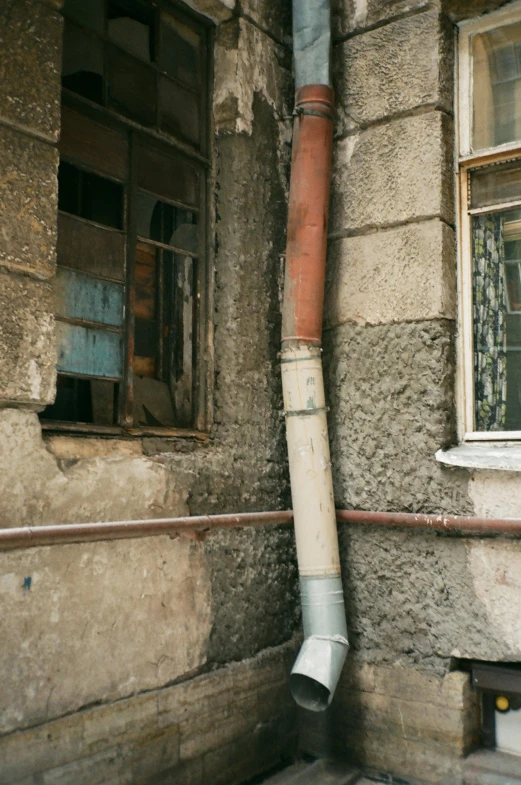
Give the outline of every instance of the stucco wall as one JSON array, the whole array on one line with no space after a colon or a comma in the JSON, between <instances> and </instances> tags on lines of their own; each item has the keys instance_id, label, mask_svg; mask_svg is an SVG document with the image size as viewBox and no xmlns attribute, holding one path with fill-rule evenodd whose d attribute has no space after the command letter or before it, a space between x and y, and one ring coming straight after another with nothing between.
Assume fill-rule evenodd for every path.
<instances>
[{"instance_id":1,"label":"stucco wall","mask_svg":"<svg viewBox=\"0 0 521 785\"><path fill-rule=\"evenodd\" d=\"M241 13L230 0L194 0L191 5L220 23L215 32L214 137L210 234L214 248L210 317L215 337L204 358L209 368L212 428L209 441L151 438L135 440L42 435L37 413L55 397L53 276L56 268L56 219L62 20L58 2L16 0L0 10L1 78L0 175L0 354L0 526L7 527L172 516L203 512L232 512L281 508L288 503L277 345L280 328L280 286L286 210L290 131L291 62L287 6L246 4ZM4 614L0 735L53 720L98 702L109 704L189 678L212 667L248 657L292 638L297 620L295 555L291 532L282 526L267 529L222 532L201 542L164 538L50 547L0 554L0 589ZM244 740L240 765L230 778L242 776L254 751ZM265 763L272 766L282 747L274 736L265 740L279 751ZM227 742L216 737L209 748L214 756ZM111 761L103 752L100 770ZM280 734L293 732L286 723ZM255 734L265 721L257 719ZM192 781L209 776L202 771Z\"/></svg>"},{"instance_id":2,"label":"stucco wall","mask_svg":"<svg viewBox=\"0 0 521 785\"><path fill-rule=\"evenodd\" d=\"M453 156L454 151L453 90L455 20L497 8L502 3L357 2L336 3L335 80L340 108L337 124L324 340L336 500L339 507L521 517L521 475L446 469L435 461L435 452L456 442L455 378L456 276ZM518 619L521 611L521 587L516 577L521 547L516 541L448 538L435 535L343 526L341 538L350 638L354 656L363 660L417 666L444 673L453 657L498 660L521 660Z\"/></svg>"}]
</instances>

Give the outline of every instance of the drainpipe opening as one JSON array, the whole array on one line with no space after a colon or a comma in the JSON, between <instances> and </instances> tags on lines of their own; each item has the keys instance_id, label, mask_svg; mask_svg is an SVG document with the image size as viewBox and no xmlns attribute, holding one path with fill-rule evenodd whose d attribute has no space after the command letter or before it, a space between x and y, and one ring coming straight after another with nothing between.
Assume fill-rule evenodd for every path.
<instances>
[{"instance_id":1,"label":"drainpipe opening","mask_svg":"<svg viewBox=\"0 0 521 785\"><path fill-rule=\"evenodd\" d=\"M332 695L328 689L313 678L300 674L292 674L290 678L290 688L293 698L298 705L307 710L319 712L325 710L328 706Z\"/></svg>"},{"instance_id":2,"label":"drainpipe opening","mask_svg":"<svg viewBox=\"0 0 521 785\"><path fill-rule=\"evenodd\" d=\"M305 709L316 712L323 711L329 706L335 691L347 654L348 646L346 640L339 637L337 640L312 635L305 640L293 668L289 682L292 695L297 704Z\"/></svg>"}]
</instances>

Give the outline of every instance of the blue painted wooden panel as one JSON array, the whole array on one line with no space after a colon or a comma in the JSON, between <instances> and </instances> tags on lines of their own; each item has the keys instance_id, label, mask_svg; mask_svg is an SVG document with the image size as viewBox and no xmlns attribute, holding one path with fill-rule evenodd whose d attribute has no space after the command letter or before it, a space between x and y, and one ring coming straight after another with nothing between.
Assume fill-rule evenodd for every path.
<instances>
[{"instance_id":1,"label":"blue painted wooden panel","mask_svg":"<svg viewBox=\"0 0 521 785\"><path fill-rule=\"evenodd\" d=\"M58 316L86 320L108 325L119 326L123 325L124 289L123 285L91 277L68 269L58 268L55 285L56 297L56 312Z\"/></svg>"},{"instance_id":2,"label":"blue painted wooden panel","mask_svg":"<svg viewBox=\"0 0 521 785\"><path fill-rule=\"evenodd\" d=\"M57 367L59 371L96 377L121 378L123 366L123 348L121 335L115 332L98 330L57 321L56 326L58 358Z\"/></svg>"}]
</instances>

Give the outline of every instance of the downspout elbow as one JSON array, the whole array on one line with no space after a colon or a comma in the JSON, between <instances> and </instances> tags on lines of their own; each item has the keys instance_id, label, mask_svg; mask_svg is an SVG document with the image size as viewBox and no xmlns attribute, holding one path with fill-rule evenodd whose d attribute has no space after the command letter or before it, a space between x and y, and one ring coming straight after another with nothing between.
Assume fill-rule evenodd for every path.
<instances>
[{"instance_id":1,"label":"downspout elbow","mask_svg":"<svg viewBox=\"0 0 521 785\"><path fill-rule=\"evenodd\" d=\"M301 578L301 590L304 632L305 638L290 675L290 689L295 702L305 709L317 712L325 710L330 704L337 686L348 651L347 631L341 580L340 576L326 578Z\"/></svg>"}]
</instances>

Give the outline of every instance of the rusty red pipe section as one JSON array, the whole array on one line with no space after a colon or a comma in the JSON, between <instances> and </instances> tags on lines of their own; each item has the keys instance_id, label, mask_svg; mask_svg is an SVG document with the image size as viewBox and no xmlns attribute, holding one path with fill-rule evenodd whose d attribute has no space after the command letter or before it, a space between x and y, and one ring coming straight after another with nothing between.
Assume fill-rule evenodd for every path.
<instances>
[{"instance_id":1,"label":"rusty red pipe section","mask_svg":"<svg viewBox=\"0 0 521 785\"><path fill-rule=\"evenodd\" d=\"M317 84L304 86L296 91L294 132L288 219L284 299L282 329L282 342L295 341L321 345L328 217L332 159L334 92L328 85Z\"/></svg>"},{"instance_id":2,"label":"rusty red pipe section","mask_svg":"<svg viewBox=\"0 0 521 785\"><path fill-rule=\"evenodd\" d=\"M156 519L95 523L65 524L0 529L0 551L34 547L119 539L126 539L164 535L175 536L182 534L207 534L216 529L271 525L287 525L293 523L293 511L287 511L191 516L166 519ZM408 528L479 535L521 535L521 519L505 519L423 514L362 511L355 510L336 510L337 522L393 528Z\"/></svg>"},{"instance_id":3,"label":"rusty red pipe section","mask_svg":"<svg viewBox=\"0 0 521 785\"><path fill-rule=\"evenodd\" d=\"M336 510L337 522L365 525L381 526L391 528L399 528L428 529L440 532L449 532L488 535L521 535L521 519L482 518L478 517L406 513L379 512L351 510Z\"/></svg>"},{"instance_id":4,"label":"rusty red pipe section","mask_svg":"<svg viewBox=\"0 0 521 785\"><path fill-rule=\"evenodd\" d=\"M268 512L190 516L165 519L154 519L93 523L84 523L0 529L0 551L5 550L64 544L121 539L129 539L165 535L171 536L184 535L204 535L217 528L238 528L236 527L287 524L293 521L293 511Z\"/></svg>"}]
</instances>

